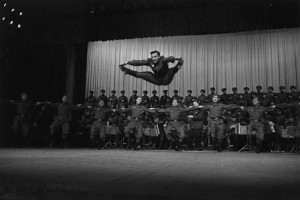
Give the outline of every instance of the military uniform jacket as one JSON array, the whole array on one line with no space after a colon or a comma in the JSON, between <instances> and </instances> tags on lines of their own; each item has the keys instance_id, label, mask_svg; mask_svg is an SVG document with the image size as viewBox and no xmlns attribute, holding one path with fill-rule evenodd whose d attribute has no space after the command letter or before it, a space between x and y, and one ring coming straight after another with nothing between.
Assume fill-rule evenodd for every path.
<instances>
[{"instance_id":1,"label":"military uniform jacket","mask_svg":"<svg viewBox=\"0 0 300 200\"><path fill-rule=\"evenodd\" d=\"M150 106L150 100L149 96L142 96L142 104L146 106Z\"/></svg>"},{"instance_id":2,"label":"military uniform jacket","mask_svg":"<svg viewBox=\"0 0 300 200\"><path fill-rule=\"evenodd\" d=\"M94 117L91 117L95 120L107 121L109 114L110 113L114 112L112 111L113 110L105 107L94 107L92 111L92 116Z\"/></svg>"},{"instance_id":3,"label":"military uniform jacket","mask_svg":"<svg viewBox=\"0 0 300 200\"><path fill-rule=\"evenodd\" d=\"M207 98L205 95L201 95L197 97L199 98L197 100L200 105L203 105L205 102Z\"/></svg>"},{"instance_id":4,"label":"military uniform jacket","mask_svg":"<svg viewBox=\"0 0 300 200\"><path fill-rule=\"evenodd\" d=\"M133 105L128 108L126 109L121 109L120 112L130 112L131 117L136 118L140 118L142 117L142 113L143 115L146 111L150 111L149 110L147 107L140 105Z\"/></svg>"},{"instance_id":5,"label":"military uniform jacket","mask_svg":"<svg viewBox=\"0 0 300 200\"><path fill-rule=\"evenodd\" d=\"M95 106L97 103L97 98L94 96L88 96L85 100L85 104L88 106Z\"/></svg>"},{"instance_id":6,"label":"military uniform jacket","mask_svg":"<svg viewBox=\"0 0 300 200\"><path fill-rule=\"evenodd\" d=\"M174 99L178 101L179 101L180 97L181 99L182 97L178 95L174 95L172 98L173 101Z\"/></svg>"},{"instance_id":7,"label":"military uniform jacket","mask_svg":"<svg viewBox=\"0 0 300 200\"><path fill-rule=\"evenodd\" d=\"M209 105L205 105L203 108L208 110L209 112L209 117L212 118L221 118L222 116L222 109L230 109L237 108L241 107L233 104L226 105L222 103L216 102L218 103L213 103Z\"/></svg>"},{"instance_id":8,"label":"military uniform jacket","mask_svg":"<svg viewBox=\"0 0 300 200\"><path fill-rule=\"evenodd\" d=\"M162 112L169 113L169 120L174 121L174 120L179 121L181 121L181 113L190 111L198 109L200 109L199 107L185 108L183 108L179 106L172 106L172 107L164 109L156 109L158 112Z\"/></svg>"},{"instance_id":9,"label":"military uniform jacket","mask_svg":"<svg viewBox=\"0 0 300 200\"><path fill-rule=\"evenodd\" d=\"M52 106L56 106L57 110L57 115L53 118L56 120L64 121L67 122L71 121L72 113L72 112L75 107L73 104L67 103L54 103L56 104L51 104Z\"/></svg>"},{"instance_id":10,"label":"military uniform jacket","mask_svg":"<svg viewBox=\"0 0 300 200\"><path fill-rule=\"evenodd\" d=\"M151 107L157 107L155 108L160 107L159 98L158 96L152 96L150 99L150 103Z\"/></svg>"},{"instance_id":11,"label":"military uniform jacket","mask_svg":"<svg viewBox=\"0 0 300 200\"><path fill-rule=\"evenodd\" d=\"M135 104L137 97L137 95L132 95L129 100L129 105L131 105Z\"/></svg>"},{"instance_id":12,"label":"military uniform jacket","mask_svg":"<svg viewBox=\"0 0 300 200\"><path fill-rule=\"evenodd\" d=\"M22 118L22 120L27 121L28 121L31 116L30 116L32 111L33 103L31 101L27 100L25 101L21 100L19 101L15 101L14 104L16 104L16 112L17 116L23 117Z\"/></svg>"},{"instance_id":13,"label":"military uniform jacket","mask_svg":"<svg viewBox=\"0 0 300 200\"><path fill-rule=\"evenodd\" d=\"M106 95L101 95L103 94L99 95L98 100L98 101L103 100L106 104L108 101L108 99Z\"/></svg>"},{"instance_id":14,"label":"military uniform jacket","mask_svg":"<svg viewBox=\"0 0 300 200\"><path fill-rule=\"evenodd\" d=\"M260 121L262 120L262 116L265 111L269 111L273 109L273 108L261 106L262 105L258 105L254 106L246 107L243 109L246 110L248 112L250 121L255 120Z\"/></svg>"},{"instance_id":15,"label":"military uniform jacket","mask_svg":"<svg viewBox=\"0 0 300 200\"><path fill-rule=\"evenodd\" d=\"M281 92L279 93L278 94L278 98L280 103L285 103L287 101L288 97L287 93L285 92Z\"/></svg>"},{"instance_id":16,"label":"military uniform jacket","mask_svg":"<svg viewBox=\"0 0 300 200\"><path fill-rule=\"evenodd\" d=\"M192 102L192 99L196 97L193 96L186 96L184 102L184 103L186 106L190 106Z\"/></svg>"},{"instance_id":17,"label":"military uniform jacket","mask_svg":"<svg viewBox=\"0 0 300 200\"><path fill-rule=\"evenodd\" d=\"M112 99L112 103L115 105L119 104L118 103L118 98L115 96L110 96L109 99Z\"/></svg>"},{"instance_id":18,"label":"military uniform jacket","mask_svg":"<svg viewBox=\"0 0 300 200\"><path fill-rule=\"evenodd\" d=\"M128 98L125 96L120 96L118 100L118 103L119 105L124 104L122 105L127 104L128 104Z\"/></svg>"},{"instance_id":19,"label":"military uniform jacket","mask_svg":"<svg viewBox=\"0 0 300 200\"><path fill-rule=\"evenodd\" d=\"M161 105L166 105L167 101L167 99L172 99L167 95L163 95L162 97L161 95L160 102Z\"/></svg>"},{"instance_id":20,"label":"military uniform jacket","mask_svg":"<svg viewBox=\"0 0 300 200\"><path fill-rule=\"evenodd\" d=\"M193 112L191 113L193 116L193 117L190 121L190 128L202 128L204 123L205 117L206 116L204 111L200 110L195 110L190 112Z\"/></svg>"}]
</instances>

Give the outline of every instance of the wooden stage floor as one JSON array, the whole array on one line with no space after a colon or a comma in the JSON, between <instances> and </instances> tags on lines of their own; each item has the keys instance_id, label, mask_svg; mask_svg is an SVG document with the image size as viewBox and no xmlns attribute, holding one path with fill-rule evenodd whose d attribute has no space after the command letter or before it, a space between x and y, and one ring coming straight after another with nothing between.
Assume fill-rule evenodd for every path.
<instances>
[{"instance_id":1,"label":"wooden stage floor","mask_svg":"<svg viewBox=\"0 0 300 200\"><path fill-rule=\"evenodd\" d=\"M202 200L227 199L248 200L256 199L277 200L300 199L300 154L278 153L263 153L259 154L248 152L239 152L185 151L181 152L148 150L139 151L113 150L67 149L0 149L0 200L7 200L12 199L29 200L88 199L115 199L146 200L151 199L156 200L165 199L180 200L178 199L191 200L197 199Z\"/></svg>"}]
</instances>

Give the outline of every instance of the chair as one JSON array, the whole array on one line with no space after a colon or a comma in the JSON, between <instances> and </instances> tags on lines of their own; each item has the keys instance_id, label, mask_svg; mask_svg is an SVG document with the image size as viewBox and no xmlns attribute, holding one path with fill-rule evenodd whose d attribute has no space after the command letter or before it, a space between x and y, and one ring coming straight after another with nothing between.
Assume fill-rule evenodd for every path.
<instances>
[{"instance_id":1,"label":"chair","mask_svg":"<svg viewBox=\"0 0 300 200\"><path fill-rule=\"evenodd\" d=\"M255 148L252 142L252 135L255 135L255 131L252 131L250 135L249 133L248 135L247 126L243 126L238 123L238 134L241 135L246 135L247 139L246 145L243 146L239 151L239 152L247 150L250 150L252 153L255 149Z\"/></svg>"}]
</instances>

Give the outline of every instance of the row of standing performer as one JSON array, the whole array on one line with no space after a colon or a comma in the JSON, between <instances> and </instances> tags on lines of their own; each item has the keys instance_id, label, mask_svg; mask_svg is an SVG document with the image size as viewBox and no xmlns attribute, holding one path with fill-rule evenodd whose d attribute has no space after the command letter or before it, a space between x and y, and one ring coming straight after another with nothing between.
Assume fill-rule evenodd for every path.
<instances>
[{"instance_id":1,"label":"row of standing performer","mask_svg":"<svg viewBox=\"0 0 300 200\"><path fill-rule=\"evenodd\" d=\"M238 123L245 125L250 136L252 130L256 130L256 152L261 152L263 142L265 138L266 132L270 131L278 135L273 134L272 141L278 150L280 145L278 141L279 127L285 127L290 126L295 127L295 131L299 125L299 101L286 101L286 103L279 102L276 106L264 106L260 105L261 99L257 96L251 96L251 102L250 106L238 104L221 103L221 96L213 94L211 101L200 104L193 96L191 99L191 104L181 103L179 99L167 97L166 99L171 99L171 105L166 104L162 106L161 103L162 96L157 106L149 106L143 102L143 97L136 97L132 105L111 103L110 98L106 100L100 98L96 105L90 100L92 96L87 97L85 104L81 105L75 105L68 103L68 96L63 96L61 103L39 102L34 103L28 100L27 93L22 93L20 101L7 101L1 100L1 104L7 102L11 104L16 104L16 114L13 124L13 140L19 146L30 144L30 129L34 127L39 130L38 136L50 130L49 137L50 146L54 146L57 141L55 136L59 135L60 143L60 147L65 147L70 141L70 133L75 131L77 136L82 136L84 132L88 135L87 141L91 148L96 147L102 149L114 136L114 146L121 146L125 145L127 149L139 149L145 146L145 138L148 138L146 142L149 142L149 137L154 136L156 147L161 149L166 148L171 149L180 150L186 137L189 150L194 148L201 149L206 148L210 145L218 151L222 151L224 147L224 140L229 147L233 145L233 149L238 149L240 145L238 135L233 124ZM47 110L52 107L57 111L53 122ZM73 113L80 113L81 119L72 120ZM77 125L72 126L72 121L79 121ZM32 113L35 113L35 117L32 117ZM190 93L187 97L191 96L191 90ZM272 116L272 111L275 116ZM56 133L61 132L61 135Z\"/></svg>"}]
</instances>

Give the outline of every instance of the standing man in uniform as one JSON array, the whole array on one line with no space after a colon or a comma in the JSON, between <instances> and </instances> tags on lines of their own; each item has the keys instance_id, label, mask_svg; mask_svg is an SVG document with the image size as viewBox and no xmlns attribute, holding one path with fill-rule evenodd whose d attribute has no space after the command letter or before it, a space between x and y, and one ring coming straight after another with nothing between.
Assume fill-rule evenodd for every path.
<instances>
[{"instance_id":1,"label":"standing man in uniform","mask_svg":"<svg viewBox=\"0 0 300 200\"><path fill-rule=\"evenodd\" d=\"M227 93L227 88L222 88L222 90L223 94L220 96L220 100L223 104L227 104L229 100L229 95Z\"/></svg>"},{"instance_id":2,"label":"standing man in uniform","mask_svg":"<svg viewBox=\"0 0 300 200\"><path fill-rule=\"evenodd\" d=\"M188 90L187 93L189 94L185 97L184 104L187 108L188 107L192 105L192 99L195 97L190 94L192 94L192 90Z\"/></svg>"},{"instance_id":3,"label":"standing man in uniform","mask_svg":"<svg viewBox=\"0 0 300 200\"><path fill-rule=\"evenodd\" d=\"M158 91L154 90L152 92L153 95L150 99L150 107L159 108L160 106L159 102L159 98L156 94L158 93L156 92Z\"/></svg>"},{"instance_id":4,"label":"standing man in uniform","mask_svg":"<svg viewBox=\"0 0 300 200\"><path fill-rule=\"evenodd\" d=\"M206 101L210 103L212 102L212 98L216 95L215 90L215 88L213 87L211 87L210 90L211 93L207 96L207 100Z\"/></svg>"},{"instance_id":5,"label":"standing man in uniform","mask_svg":"<svg viewBox=\"0 0 300 200\"><path fill-rule=\"evenodd\" d=\"M200 95L198 97L197 101L199 104L200 105L204 105L206 102L207 96L206 98L205 91L206 90L202 89L200 91Z\"/></svg>"},{"instance_id":6,"label":"standing man in uniform","mask_svg":"<svg viewBox=\"0 0 300 200\"><path fill-rule=\"evenodd\" d=\"M268 91L266 95L268 100L270 101L268 102L274 102L275 99L273 90L275 89L271 86L269 86L268 89Z\"/></svg>"},{"instance_id":7,"label":"standing man in uniform","mask_svg":"<svg viewBox=\"0 0 300 200\"><path fill-rule=\"evenodd\" d=\"M288 98L288 96L286 92L285 91L286 87L285 89L285 86L281 86L279 87L280 91L278 94L278 99L280 103L286 103Z\"/></svg>"},{"instance_id":8,"label":"standing man in uniform","mask_svg":"<svg viewBox=\"0 0 300 200\"><path fill-rule=\"evenodd\" d=\"M16 115L14 119L13 125L14 143L15 141L19 148L25 145L28 145L29 141L29 128L32 115L33 108L33 104L29 99L28 101L28 97L27 93L23 92L22 94L21 92L21 100L15 101L10 101L11 103L16 104Z\"/></svg>"},{"instance_id":9,"label":"standing man in uniform","mask_svg":"<svg viewBox=\"0 0 300 200\"><path fill-rule=\"evenodd\" d=\"M249 92L249 87L244 87L244 95L243 93L244 99L247 101L247 105L251 105L252 104L251 95Z\"/></svg>"},{"instance_id":10,"label":"standing man in uniform","mask_svg":"<svg viewBox=\"0 0 300 200\"><path fill-rule=\"evenodd\" d=\"M94 91L89 91L89 96L87 96L85 100L85 104L88 106L95 106L97 103L97 98L93 95L94 93Z\"/></svg>"},{"instance_id":11,"label":"standing man in uniform","mask_svg":"<svg viewBox=\"0 0 300 200\"><path fill-rule=\"evenodd\" d=\"M126 63L119 65L120 69L127 74L128 74L137 78L140 78L156 85L169 85L172 81L174 77L174 76L182 66L183 64L183 59L181 58L176 58L172 56L168 57L160 56L160 52L156 50L151 52L150 51L151 57L146 60L135 60L129 61ZM127 64L133 66L147 66L151 68L153 72L145 71L147 72L142 72L134 71L125 67ZM169 68L168 63L173 63L177 60L177 64L173 68Z\"/></svg>"},{"instance_id":12,"label":"standing man in uniform","mask_svg":"<svg viewBox=\"0 0 300 200\"><path fill-rule=\"evenodd\" d=\"M262 91L262 86L258 85L257 87L256 85L256 91L255 95L259 100L260 102L262 99L262 94L263 96L261 89Z\"/></svg>"},{"instance_id":13,"label":"standing man in uniform","mask_svg":"<svg viewBox=\"0 0 300 200\"><path fill-rule=\"evenodd\" d=\"M201 149L202 133L204 127L204 123L206 116L206 112L201 110L195 110L188 112L188 114L190 129L188 132L188 148L192 150L195 148L200 150ZM195 107L199 107L199 106L198 102L194 102L193 105Z\"/></svg>"},{"instance_id":14,"label":"standing man in uniform","mask_svg":"<svg viewBox=\"0 0 300 200\"><path fill-rule=\"evenodd\" d=\"M134 95L130 96L129 102L129 106L136 104L136 100L138 96L137 95L137 90L133 90L133 94Z\"/></svg>"},{"instance_id":15,"label":"standing man in uniform","mask_svg":"<svg viewBox=\"0 0 300 200\"><path fill-rule=\"evenodd\" d=\"M185 135L184 128L185 130L185 125L181 116L182 113L194 110L199 109L199 107L186 108L182 108L178 103L177 99L173 99L172 106L172 107L164 109L154 109L157 111L161 113L168 113L169 115L169 119L168 124L165 130L166 135L168 140L172 142L172 143L175 147L175 151L180 151L180 147L182 142ZM173 135L173 131L175 131L176 136Z\"/></svg>"},{"instance_id":16,"label":"standing man in uniform","mask_svg":"<svg viewBox=\"0 0 300 200\"><path fill-rule=\"evenodd\" d=\"M142 98L140 97L138 97L135 105L133 105L126 109L127 108L123 108L119 111L122 112L129 112L130 118L130 120L124 131L127 142L127 149L129 149L131 145L130 133L135 129L135 136L136 140L134 145L134 149L140 149L141 147L141 143L143 135L143 122L142 118L144 113L149 111L149 109L141 104L142 102Z\"/></svg>"},{"instance_id":17,"label":"standing man in uniform","mask_svg":"<svg viewBox=\"0 0 300 200\"><path fill-rule=\"evenodd\" d=\"M223 150L222 147L222 143L224 139L225 135L224 136L225 129L225 125L223 119L224 121L222 114L223 109L230 109L239 108L239 106L231 104L226 105L222 103L219 102L220 99L218 95L214 94L212 98L213 103L209 105L201 106L200 107L204 108L204 109L209 111L208 121L209 125L209 129L211 134L212 140L212 145L217 148L218 152L220 152ZM217 137L217 142L216 140Z\"/></svg>"},{"instance_id":18,"label":"standing man in uniform","mask_svg":"<svg viewBox=\"0 0 300 200\"><path fill-rule=\"evenodd\" d=\"M121 95L118 99L118 103L119 107L122 107L122 105L128 105L128 99L125 95L125 91L123 90L119 93L121 93Z\"/></svg>"},{"instance_id":19,"label":"standing man in uniform","mask_svg":"<svg viewBox=\"0 0 300 200\"><path fill-rule=\"evenodd\" d=\"M103 89L101 91L101 95L99 95L98 100L98 101L103 100L105 103L106 105L108 102L108 98L105 94L106 91Z\"/></svg>"},{"instance_id":20,"label":"standing man in uniform","mask_svg":"<svg viewBox=\"0 0 300 200\"><path fill-rule=\"evenodd\" d=\"M178 90L174 90L173 93L174 91L174 96L172 96L172 100L176 99L178 102L181 97L181 96L178 95Z\"/></svg>"},{"instance_id":21,"label":"standing man in uniform","mask_svg":"<svg viewBox=\"0 0 300 200\"><path fill-rule=\"evenodd\" d=\"M52 123L50 127L51 140L50 145L52 148L54 141L54 136L55 132L58 128L62 127L61 145L60 148L64 148L66 145L68 141L67 140L69 135L70 127L70 123L72 115L73 109L75 109L75 107L73 104L69 103L68 102L68 98L65 94L62 98L62 103L54 103L46 102L51 106L56 107L57 111L57 115L54 117L54 121Z\"/></svg>"},{"instance_id":22,"label":"standing man in uniform","mask_svg":"<svg viewBox=\"0 0 300 200\"><path fill-rule=\"evenodd\" d=\"M298 101L298 98L299 94L298 94L296 86L290 86L291 93L292 99L293 103L294 102Z\"/></svg>"},{"instance_id":23,"label":"standing man in uniform","mask_svg":"<svg viewBox=\"0 0 300 200\"><path fill-rule=\"evenodd\" d=\"M165 107L169 98L170 100L171 98L172 97L168 96L168 90L163 90L163 94L160 99L160 103L161 107Z\"/></svg>"},{"instance_id":24,"label":"standing man in uniform","mask_svg":"<svg viewBox=\"0 0 300 200\"><path fill-rule=\"evenodd\" d=\"M234 87L232 89L233 92L231 96L232 96L231 101L230 103L233 104L237 104L237 103L239 99L239 95L237 91L237 89L238 88Z\"/></svg>"},{"instance_id":25,"label":"standing man in uniform","mask_svg":"<svg viewBox=\"0 0 300 200\"><path fill-rule=\"evenodd\" d=\"M259 98L255 97L253 99L253 106L247 107L242 107L242 109L248 112L250 122L247 127L247 134L251 135L253 129L256 129L256 153L260 153L261 151L262 145L264 138L264 126L262 122L262 114L263 116L264 112L269 111L275 108L275 106L269 107L264 107L258 104L260 103Z\"/></svg>"},{"instance_id":26,"label":"standing man in uniform","mask_svg":"<svg viewBox=\"0 0 300 200\"><path fill-rule=\"evenodd\" d=\"M148 108L150 107L150 99L148 95L147 96L148 92L149 91L145 90L143 92L142 101L142 105L143 105Z\"/></svg>"},{"instance_id":27,"label":"standing man in uniform","mask_svg":"<svg viewBox=\"0 0 300 200\"><path fill-rule=\"evenodd\" d=\"M105 108L105 104L104 100L100 100L97 107L93 107L92 110L92 118L93 122L91 128L90 136L91 144L90 148L94 148L96 147L99 149L101 149L104 145L106 138L106 127L109 113L111 113L115 111L115 109L110 109L106 107Z\"/></svg>"},{"instance_id":28,"label":"standing man in uniform","mask_svg":"<svg viewBox=\"0 0 300 200\"><path fill-rule=\"evenodd\" d=\"M118 99L116 95L115 97L116 91L114 90L111 91L111 96L109 96L109 98L110 102L114 105L115 108L118 104Z\"/></svg>"}]
</instances>

